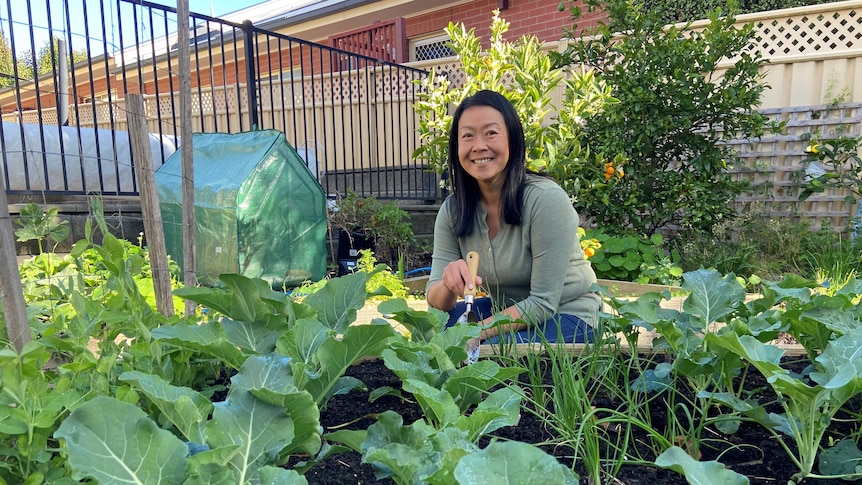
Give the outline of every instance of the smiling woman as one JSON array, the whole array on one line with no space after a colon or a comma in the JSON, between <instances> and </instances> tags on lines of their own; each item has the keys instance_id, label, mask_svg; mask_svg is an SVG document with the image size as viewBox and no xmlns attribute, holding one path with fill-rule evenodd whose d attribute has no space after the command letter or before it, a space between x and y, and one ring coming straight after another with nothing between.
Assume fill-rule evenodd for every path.
<instances>
[{"instance_id":1,"label":"smiling woman","mask_svg":"<svg viewBox=\"0 0 862 485\"><path fill-rule=\"evenodd\" d=\"M492 298L479 298L475 304L482 329L479 339L492 342L510 338L520 342L544 339L549 341L584 342L592 340L592 328L596 323L600 297L589 289L596 278L578 239L579 218L566 193L552 180L527 171L524 128L513 105L504 95L494 91L482 90L464 99L454 113L448 144L454 192L442 205L435 224L432 269L426 293L429 306L450 312L450 326L467 310L457 301L480 285ZM478 272L474 278L464 258L469 251L479 254ZM508 317L508 323L494 325L496 313Z\"/></svg>"}]
</instances>

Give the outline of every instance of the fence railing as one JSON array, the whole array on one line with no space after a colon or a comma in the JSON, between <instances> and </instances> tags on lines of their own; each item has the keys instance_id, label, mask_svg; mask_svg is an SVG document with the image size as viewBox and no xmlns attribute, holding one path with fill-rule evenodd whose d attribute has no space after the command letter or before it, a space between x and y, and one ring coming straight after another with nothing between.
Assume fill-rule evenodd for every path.
<instances>
[{"instance_id":1,"label":"fence railing","mask_svg":"<svg viewBox=\"0 0 862 485\"><path fill-rule=\"evenodd\" d=\"M194 132L235 132L258 128L281 129L316 173L328 194L344 193L348 189L389 199L439 199L438 178L412 159L412 152L418 144L417 119L412 106L418 87L414 81L425 77L428 68L446 71L455 86L465 79L456 58L415 63L409 68L207 16L192 13L192 121ZM24 78L0 91L4 125L0 138L3 145L2 174L11 194L80 194L94 192L132 196L137 190L123 134L126 127L123 97L126 92L144 93L157 165L176 148L179 123L177 115L176 11L143 1L114 0L114 4L75 0L46 0L46 8L62 3L51 12L64 21L46 26L66 34L68 56L83 49L90 54L70 70L68 114L58 113L58 66L52 61L46 74ZM763 70L770 87L764 99L764 113L791 120L788 134L737 144L746 163L738 176L750 178L759 191L738 200L739 207L764 209L778 215L792 214L845 227L855 210L839 193L816 194L803 204L795 200L790 175L801 168L803 132L841 125L850 133L859 133L859 114L854 102L862 98L862 76L854 76L856 59L862 54L862 7L856 0L741 16L739 22L754 22L758 49L770 62ZM39 32L26 22L26 7L12 8L6 27L12 40L24 38L25 47L37 53ZM89 9L86 22L67 12L73 4ZM34 134L23 133L25 125L39 127ZM101 138L111 140L104 145L87 141ZM17 149L9 142L28 138ZM547 49L560 49L560 43L547 43ZM50 139L65 140L49 148ZM558 106L560 92L551 101ZM69 119L61 129L59 118ZM17 71L6 76L25 77Z\"/></svg>"},{"instance_id":2,"label":"fence railing","mask_svg":"<svg viewBox=\"0 0 862 485\"><path fill-rule=\"evenodd\" d=\"M136 195L137 187L128 142L124 94L139 93L144 97L155 163L158 168L180 145L179 90L176 9L139 0L90 1L86 0L46 0L43 7L31 1L11 9L6 27L13 54L13 73L0 73L0 86L11 77L15 81L0 90L2 163L0 169L9 195L76 195L99 193L106 195ZM191 13L191 43L192 131L237 133L254 129L281 129L329 194L343 194L350 190L383 198L434 200L440 198L438 179L411 156L418 144L417 121L412 106L418 82L427 75L425 71L259 29L248 22L241 24ZM66 75L58 56L37 56L41 43L52 37L62 38L63 53L75 62ZM47 18L46 25L33 25L28 18ZM26 72L25 65L41 66L42 72Z\"/></svg>"}]
</instances>

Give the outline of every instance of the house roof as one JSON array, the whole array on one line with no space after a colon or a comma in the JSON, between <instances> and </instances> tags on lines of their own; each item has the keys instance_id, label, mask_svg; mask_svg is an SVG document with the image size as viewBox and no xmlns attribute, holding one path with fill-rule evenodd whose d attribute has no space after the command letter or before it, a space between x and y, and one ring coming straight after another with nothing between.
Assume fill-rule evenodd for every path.
<instances>
[{"instance_id":1,"label":"house roof","mask_svg":"<svg viewBox=\"0 0 862 485\"><path fill-rule=\"evenodd\" d=\"M322 41L333 35L367 26L377 21L386 21L398 17L408 18L455 5L470 2L468 0L294 0L286 2L282 0L271 0L222 16L227 20L238 23L249 20L258 27L310 41Z\"/></svg>"},{"instance_id":2,"label":"house roof","mask_svg":"<svg viewBox=\"0 0 862 485\"><path fill-rule=\"evenodd\" d=\"M380 0L293 0L289 1L275 0L269 0L220 16L226 20L240 23L248 20L258 26L263 27L268 24L294 21L298 18L327 15L331 11L352 8L348 4L363 4L376 2Z\"/></svg>"}]
</instances>

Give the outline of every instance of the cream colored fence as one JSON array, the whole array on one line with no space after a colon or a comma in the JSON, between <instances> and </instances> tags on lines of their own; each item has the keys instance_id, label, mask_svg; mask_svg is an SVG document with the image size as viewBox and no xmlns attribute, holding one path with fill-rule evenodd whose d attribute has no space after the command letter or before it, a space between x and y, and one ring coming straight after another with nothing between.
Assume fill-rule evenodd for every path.
<instances>
[{"instance_id":1,"label":"cream colored fence","mask_svg":"<svg viewBox=\"0 0 862 485\"><path fill-rule=\"evenodd\" d=\"M805 145L801 140L802 134L816 132L823 138L835 137L840 132L846 135L858 135L860 131L860 104L862 96L862 0L841 2L739 16L737 26L752 23L755 29L755 42L750 49L760 53L768 62L761 71L769 87L759 107L774 120L788 120L786 134L764 136L761 140L735 142L731 144L740 152L741 161L736 170L737 176L751 181L756 190L754 194L741 197L737 200L738 209L745 211L767 212L775 216L811 219L815 227L823 223L839 228L847 228L855 212L855 206L843 200L846 194L834 191L814 195L803 203L798 201L798 186L794 179L804 168L801 164ZM460 86L466 81L457 58L440 59L411 65L446 74L453 85ZM546 44L546 50L564 50L567 41ZM719 74L733 65L732 59L720 64ZM562 93L559 89L552 97L552 104L558 105ZM707 24L702 21L691 25L696 29Z\"/></svg>"},{"instance_id":2,"label":"cream colored fence","mask_svg":"<svg viewBox=\"0 0 862 485\"><path fill-rule=\"evenodd\" d=\"M761 108L772 117L790 120L787 134L762 138L751 146L742 142L736 143L744 162L738 173L758 186L757 194L738 199L739 207L746 210L768 210L777 216L797 215L845 228L856 208L843 201L843 193L818 194L803 204L797 201L792 174L801 170L802 148L801 135L817 129L831 137L838 128L849 134L860 133L859 103L862 99L862 0L849 1L746 15L738 17L739 24L752 22L756 32L755 48L769 63L763 67L765 82L771 86L764 96ZM284 132L299 145L305 140L325 153L319 171L344 171L346 160L360 161L365 168L394 167L411 158L405 139L416 136L417 121L412 108L414 87L407 79L387 79L384 71L371 69L354 71L322 78L286 80L262 84L259 98L264 104L263 123ZM244 86L212 89L193 99L193 130L212 132L217 125L223 132L225 126L239 127L239 117L246 115ZM465 80L456 57L410 64L411 67L447 72L456 86ZM179 101L164 93L158 98L149 95L145 100L151 129L159 125L159 114L169 112ZM106 128L110 126L111 105L83 106L71 116ZM354 153L340 153L324 130L333 128L348 138L359 132L364 135L350 144ZM39 122L36 111L3 116L4 121ZM113 106L114 120L118 129L124 129L123 103L121 99ZM375 99L361 99L366 83L374 83ZM198 103L214 107L215 115L199 116ZM42 111L43 123L56 123L56 114L48 109ZM325 110L302 107L321 105L310 100L332 101ZM392 153L382 147L395 147L393 159L374 155L378 153ZM545 45L548 50L564 49L564 41ZM320 120L309 129L302 119ZM175 127L162 125L163 132L170 133ZM732 65L731 60L721 66L724 70ZM559 93L555 93L554 105L559 102Z\"/></svg>"}]
</instances>

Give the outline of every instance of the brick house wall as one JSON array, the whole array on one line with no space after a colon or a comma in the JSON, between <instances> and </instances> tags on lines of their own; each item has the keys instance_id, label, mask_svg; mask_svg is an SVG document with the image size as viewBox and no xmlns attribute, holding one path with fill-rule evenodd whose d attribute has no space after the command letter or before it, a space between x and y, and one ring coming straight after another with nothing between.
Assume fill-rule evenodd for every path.
<instances>
[{"instance_id":1,"label":"brick house wall","mask_svg":"<svg viewBox=\"0 0 862 485\"><path fill-rule=\"evenodd\" d=\"M558 41L563 35L564 29L573 27L567 3L563 11L559 10L559 0L508 0L509 7L501 10L500 17L510 23L509 31L504 36L511 41L526 35L534 35L542 42ZM451 7L408 19L407 24L407 37L412 38L433 33L441 33L450 21L456 23L463 22L466 28L476 28L476 35L487 42L493 9L498 8L498 0L480 0ZM601 12L586 13L579 23L579 31L586 27L592 27L606 16Z\"/></svg>"}]
</instances>

